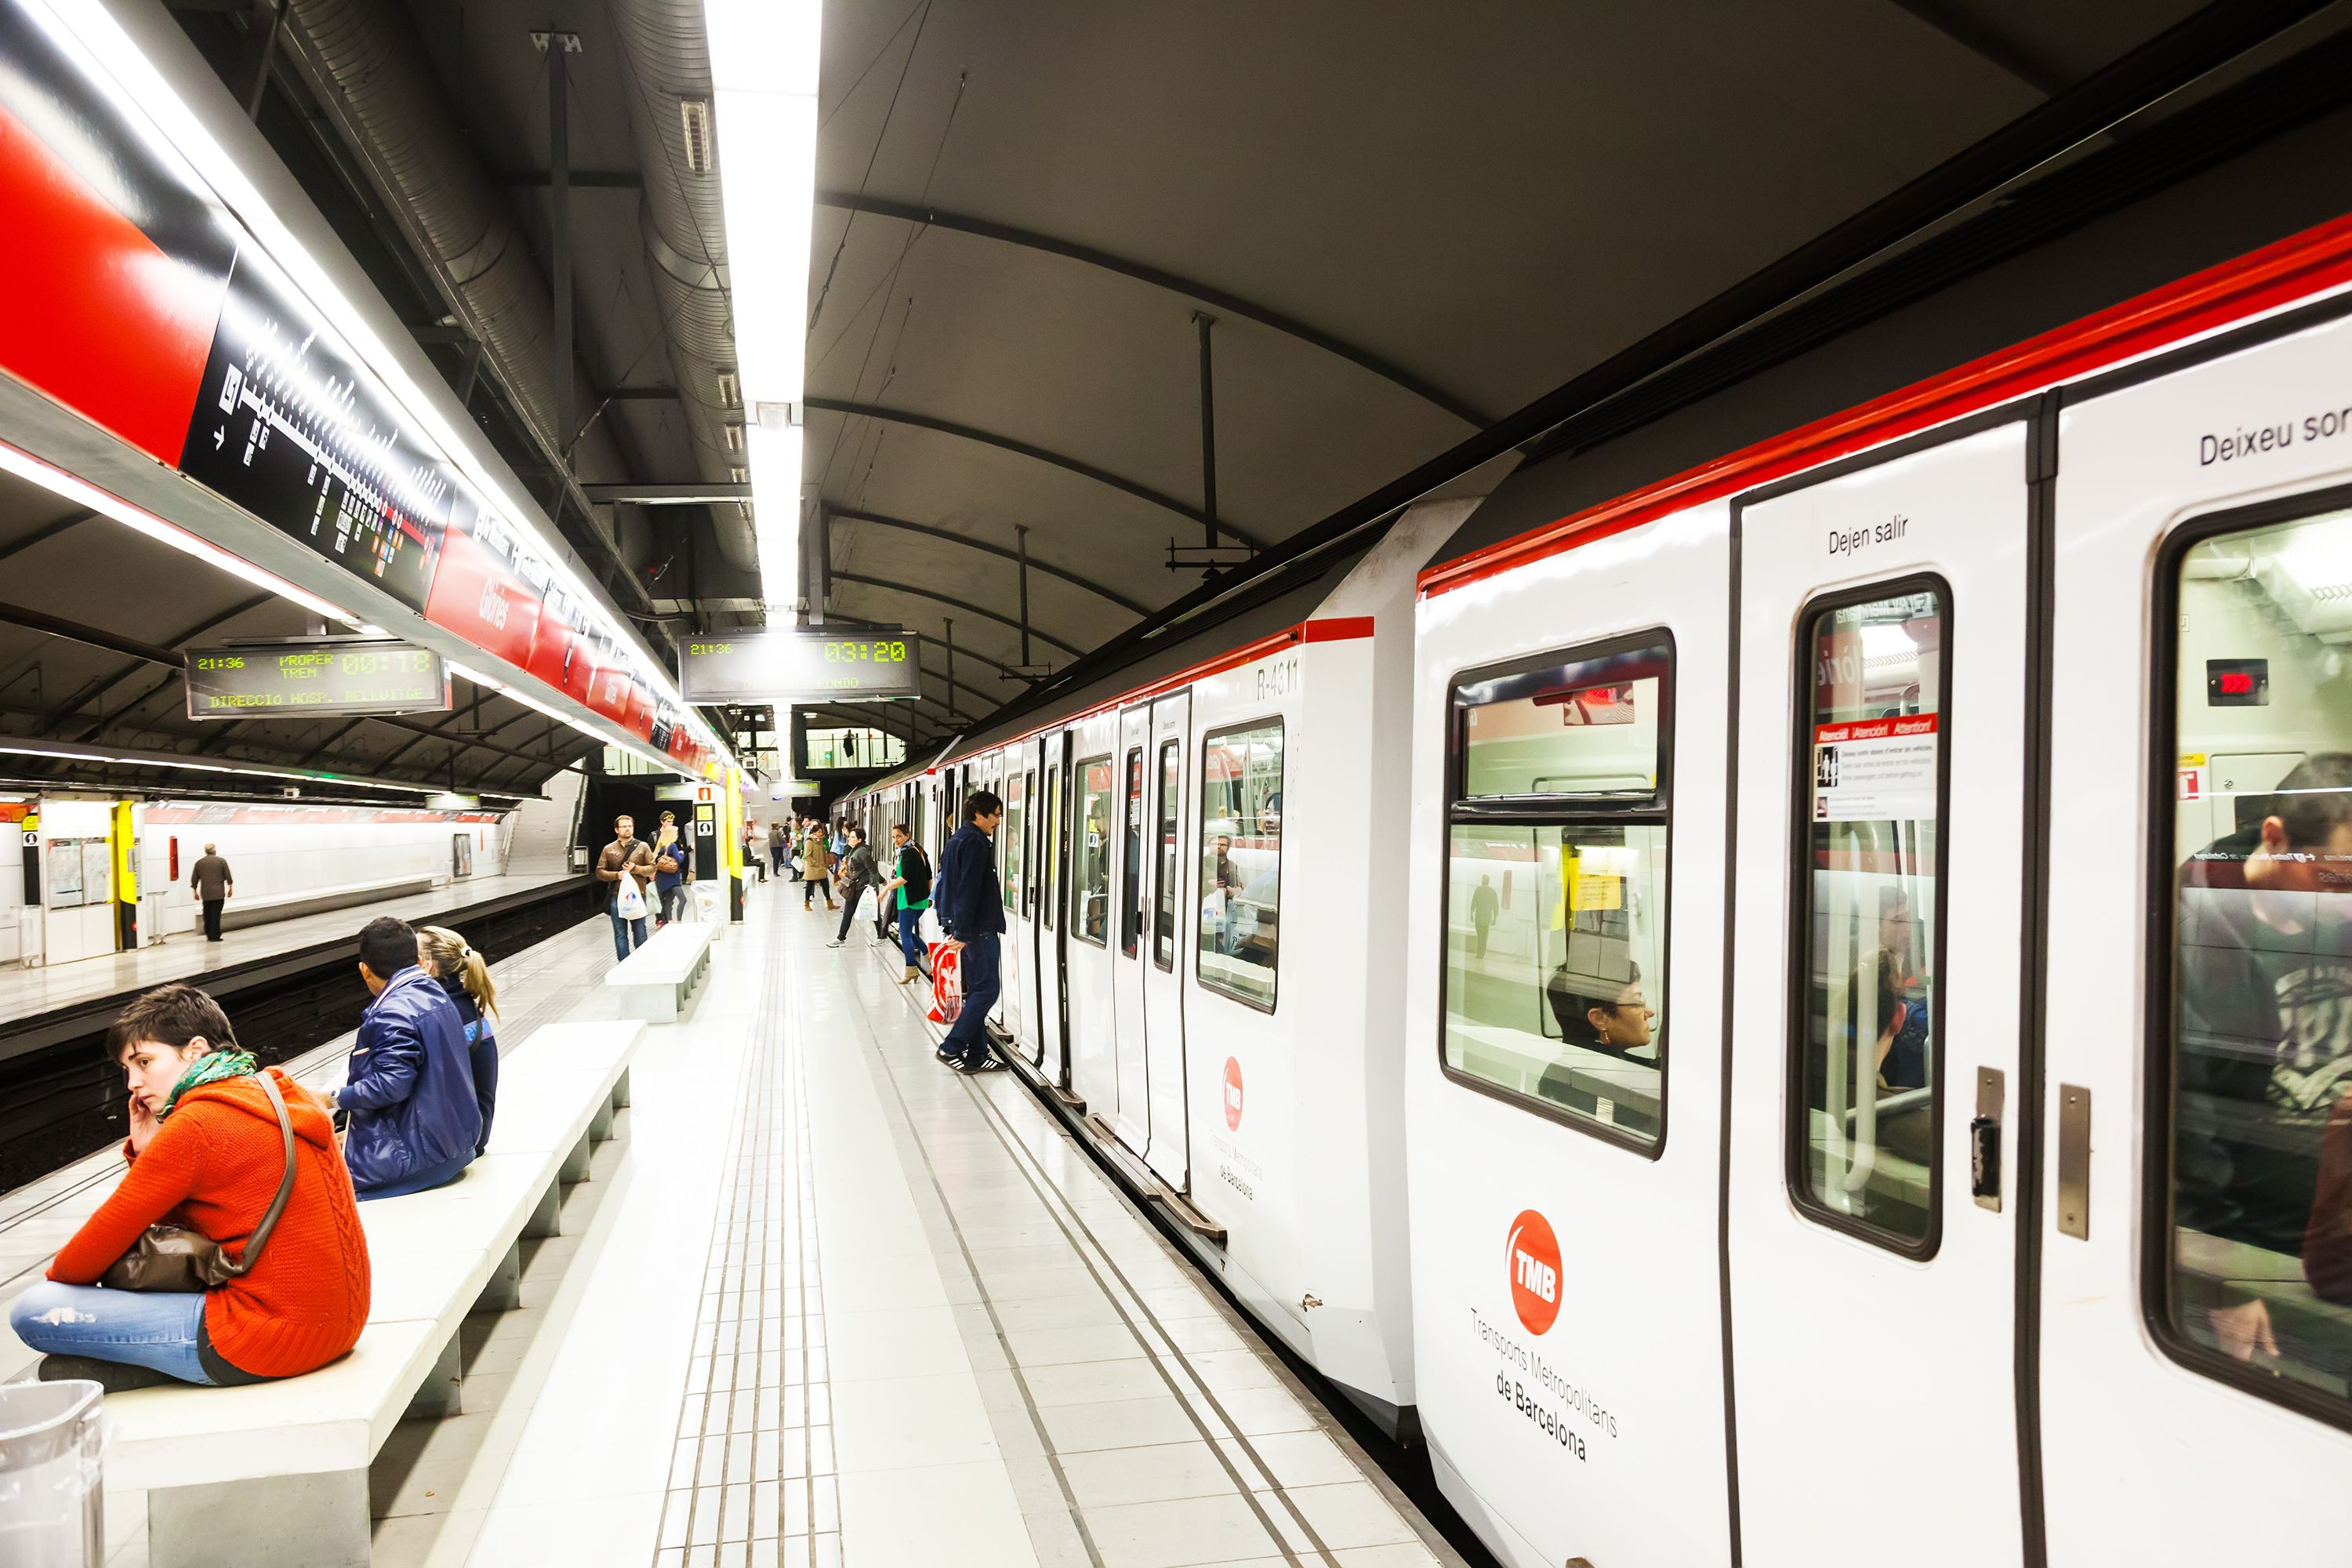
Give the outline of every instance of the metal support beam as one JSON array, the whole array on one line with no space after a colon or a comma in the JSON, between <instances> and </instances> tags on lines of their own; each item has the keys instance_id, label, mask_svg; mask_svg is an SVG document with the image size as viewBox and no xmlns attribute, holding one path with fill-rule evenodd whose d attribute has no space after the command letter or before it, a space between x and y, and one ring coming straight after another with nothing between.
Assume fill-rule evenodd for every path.
<instances>
[{"instance_id":1,"label":"metal support beam","mask_svg":"<svg viewBox=\"0 0 2352 1568\"><path fill-rule=\"evenodd\" d=\"M836 583L849 583L922 598L993 621L1017 632L1020 624L1014 619L971 602L906 584L845 572L835 572L834 578ZM1079 651L1067 643L1033 628L1033 635L1036 639L1076 658Z\"/></svg>"},{"instance_id":2,"label":"metal support beam","mask_svg":"<svg viewBox=\"0 0 2352 1568\"><path fill-rule=\"evenodd\" d=\"M568 171L569 182L577 189L638 190L643 188L643 175L635 170L573 170ZM509 171L499 176L507 185L519 188L542 188L551 185L554 174L549 170Z\"/></svg>"},{"instance_id":3,"label":"metal support beam","mask_svg":"<svg viewBox=\"0 0 2352 1568\"><path fill-rule=\"evenodd\" d=\"M249 121L257 121L270 76L281 22L280 8L276 0L251 0L245 65L244 109Z\"/></svg>"},{"instance_id":4,"label":"metal support beam","mask_svg":"<svg viewBox=\"0 0 2352 1568\"><path fill-rule=\"evenodd\" d=\"M568 54L580 51L580 40L574 33L540 32L533 38L546 56L548 74L549 133L551 154L550 200L556 406L557 462L569 470L576 432L573 368L575 361L569 144Z\"/></svg>"},{"instance_id":5,"label":"metal support beam","mask_svg":"<svg viewBox=\"0 0 2352 1568\"><path fill-rule=\"evenodd\" d=\"M96 518L98 513L85 510L71 514L35 529L0 548L0 561L5 561Z\"/></svg>"},{"instance_id":6,"label":"metal support beam","mask_svg":"<svg viewBox=\"0 0 2352 1568\"><path fill-rule=\"evenodd\" d=\"M1475 428L1483 428L1493 420L1467 402L1364 349L1241 297L1151 266L1086 246L976 217L849 192L820 191L814 196L817 204L966 234L1065 258L1121 275L1190 299L1233 316L1248 320L1341 358L1437 407Z\"/></svg>"},{"instance_id":7,"label":"metal support beam","mask_svg":"<svg viewBox=\"0 0 2352 1568\"><path fill-rule=\"evenodd\" d=\"M904 531L979 551L1010 561L1025 561L1029 569L1053 576L1116 605L1139 617L1152 613L1150 606L1076 574L961 532L861 510L841 508L828 510L832 517Z\"/></svg>"},{"instance_id":8,"label":"metal support beam","mask_svg":"<svg viewBox=\"0 0 2352 1568\"><path fill-rule=\"evenodd\" d=\"M142 658L84 687L47 717L43 726L44 733L92 700L101 701L106 692L152 662ZM168 640L172 647L183 647L190 641L278 599L274 594L264 593L241 601L187 627ZM184 668L174 668L117 710L118 719L135 712L144 704L184 678ZM73 739L79 744L93 742L112 727L102 714Z\"/></svg>"},{"instance_id":9,"label":"metal support beam","mask_svg":"<svg viewBox=\"0 0 2352 1568\"><path fill-rule=\"evenodd\" d=\"M1008 451L1065 469L1200 523L1209 521L1200 509L1146 485L1116 475L1084 461L1013 438L924 415L867 404L828 398L808 397L804 405L811 410L841 414L924 429ZM1223 530L1261 549L1265 542L1225 522Z\"/></svg>"},{"instance_id":10,"label":"metal support beam","mask_svg":"<svg viewBox=\"0 0 2352 1568\"><path fill-rule=\"evenodd\" d=\"M1217 509L1212 348L1212 331L1215 317L1196 310L1192 318L1197 328L1201 416L1201 435L1202 474L1202 512L1207 547L1213 550L1218 546Z\"/></svg>"},{"instance_id":11,"label":"metal support beam","mask_svg":"<svg viewBox=\"0 0 2352 1568\"><path fill-rule=\"evenodd\" d=\"M946 673L948 687L948 707L950 717L956 716L954 699L956 685L954 678L954 646L952 640L953 618L945 618L944 623L946 629L945 644L947 659Z\"/></svg>"},{"instance_id":12,"label":"metal support beam","mask_svg":"<svg viewBox=\"0 0 2352 1568\"><path fill-rule=\"evenodd\" d=\"M1015 525L1018 551L1018 597L1020 629L1021 663L1024 668L1031 663L1028 587L1028 559L1026 546L1026 537L1029 531L1027 525Z\"/></svg>"}]
</instances>

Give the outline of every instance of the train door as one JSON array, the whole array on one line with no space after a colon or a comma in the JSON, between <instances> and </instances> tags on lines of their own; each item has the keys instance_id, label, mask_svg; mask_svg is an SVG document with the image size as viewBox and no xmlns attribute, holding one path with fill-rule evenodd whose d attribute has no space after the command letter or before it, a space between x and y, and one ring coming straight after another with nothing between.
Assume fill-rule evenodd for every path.
<instances>
[{"instance_id":1,"label":"train door","mask_svg":"<svg viewBox=\"0 0 2352 1568\"><path fill-rule=\"evenodd\" d=\"M1025 999L1034 984L1032 975L1034 950L1027 938L1027 921L1022 907L1022 893L1027 870L1027 837L1030 814L1024 775L1019 769L1020 752L1011 750L1000 753L1000 796L1004 804L1004 816L996 837L1000 868L1000 886L1006 930L1001 944L1002 957L1001 988L998 1021L1017 1046L1030 1026Z\"/></svg>"},{"instance_id":2,"label":"train door","mask_svg":"<svg viewBox=\"0 0 2352 1568\"><path fill-rule=\"evenodd\" d=\"M1047 1080L1066 1089L1070 1082L1067 1055L1067 996L1062 889L1066 871L1067 731L1055 730L1045 736L1043 744L1043 782L1045 807L1039 831L1040 1053L1036 1062Z\"/></svg>"},{"instance_id":3,"label":"train door","mask_svg":"<svg viewBox=\"0 0 2352 1568\"><path fill-rule=\"evenodd\" d=\"M1118 936L1113 868L1118 855L1122 753L1119 717L1109 713L1087 720L1077 728L1069 791L1069 837L1065 962L1068 988L1067 1026L1073 1089L1107 1125L1121 1125L1121 1080L1115 1019L1114 952Z\"/></svg>"},{"instance_id":4,"label":"train door","mask_svg":"<svg viewBox=\"0 0 2352 1568\"><path fill-rule=\"evenodd\" d=\"M2344 1530L2328 1507L2352 1465L2352 664L2343 653L2352 617L2352 459L2341 388L2352 323L2341 320L2066 404L2061 417L2052 518L2049 971L2044 1017L2050 1177L2041 1215L2040 1413L2049 1561L2056 1568L2127 1562L2320 1563L2345 1557ZM2229 421L2261 414L2251 434Z\"/></svg>"},{"instance_id":5,"label":"train door","mask_svg":"<svg viewBox=\"0 0 2352 1568\"><path fill-rule=\"evenodd\" d=\"M1120 718L1116 822L1115 938L1111 947L1114 1024L1118 1077L1118 1113L1113 1123L1123 1142L1140 1153L1149 1144L1151 1127L1143 977L1149 965L1143 952L1142 919L1145 904L1145 845L1151 803L1146 783L1151 736L1150 710L1143 705L1124 710Z\"/></svg>"},{"instance_id":6,"label":"train door","mask_svg":"<svg viewBox=\"0 0 2352 1568\"><path fill-rule=\"evenodd\" d=\"M1147 1162L1175 1191L1189 1191L1186 1064L1181 978L1185 943L1180 912L1190 907L1182 893L1182 870L1188 858L1179 854L1190 715L1190 693L1186 692L1158 700L1151 710L1151 752L1146 764L1147 902L1143 922L1148 951L1141 963L1150 1123Z\"/></svg>"},{"instance_id":7,"label":"train door","mask_svg":"<svg viewBox=\"0 0 2352 1568\"><path fill-rule=\"evenodd\" d=\"M1018 939L1023 949L1025 979L1022 997L1024 1025L1015 1047L1032 1064L1042 1061L1045 1033L1045 1012L1053 996L1045 977L1047 949L1040 920L1040 884L1050 830L1039 789L1038 760L1041 744L1032 741L1024 742L1013 755L1019 769L1019 785L1027 803L1022 888L1016 905Z\"/></svg>"},{"instance_id":8,"label":"train door","mask_svg":"<svg viewBox=\"0 0 2352 1568\"><path fill-rule=\"evenodd\" d=\"M1820 1562L1826 1531L1855 1549L1927 1548L1940 1560L1982 1566L2020 1563L2023 1551L2016 1367L2019 1236L2001 1129L2033 1091L2021 1078L2021 909L2026 849L2028 423L2013 419L1746 501L1734 510L1738 664L1731 1135L1727 1215L1741 1540L1754 1568Z\"/></svg>"}]
</instances>

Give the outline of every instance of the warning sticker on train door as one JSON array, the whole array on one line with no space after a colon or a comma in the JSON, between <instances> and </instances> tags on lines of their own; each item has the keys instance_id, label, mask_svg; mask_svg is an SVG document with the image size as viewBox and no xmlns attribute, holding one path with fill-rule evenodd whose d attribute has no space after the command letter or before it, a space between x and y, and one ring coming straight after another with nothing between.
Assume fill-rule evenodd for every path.
<instances>
[{"instance_id":1,"label":"warning sticker on train door","mask_svg":"<svg viewBox=\"0 0 2352 1568\"><path fill-rule=\"evenodd\" d=\"M1938 715L1927 713L1817 725L1814 736L1812 815L1815 821L1898 820L1932 817L1937 814Z\"/></svg>"}]
</instances>

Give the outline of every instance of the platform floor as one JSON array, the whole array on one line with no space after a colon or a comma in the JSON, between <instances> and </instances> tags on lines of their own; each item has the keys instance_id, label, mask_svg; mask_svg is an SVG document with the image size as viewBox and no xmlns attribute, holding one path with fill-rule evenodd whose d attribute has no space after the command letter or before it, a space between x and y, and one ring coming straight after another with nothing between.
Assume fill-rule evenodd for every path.
<instances>
[{"instance_id":1,"label":"platform floor","mask_svg":"<svg viewBox=\"0 0 2352 1568\"><path fill-rule=\"evenodd\" d=\"M0 967L0 1019L21 1019L59 1007L175 981L198 981L206 972L255 961L352 934L376 914L389 914L419 924L444 911L577 879L575 873L566 872L475 877L454 881L429 892L226 931L220 943L207 942L200 931L172 935L163 942L121 953L31 968Z\"/></svg>"},{"instance_id":2,"label":"platform floor","mask_svg":"<svg viewBox=\"0 0 2352 1568\"><path fill-rule=\"evenodd\" d=\"M613 1563L672 1568L714 1565L1178 1568L1209 1564L1396 1568L1460 1561L1263 1344L1009 1074L966 1079L932 1062L932 1035L864 933L831 951L832 919L803 912L789 882L748 889L750 924L729 929L705 987L678 1024L652 1027L633 1069L633 1105L564 1205L564 1236L527 1245L522 1310L467 1320L463 1415L397 1427L373 1470L377 1564ZM503 965L500 984L532 1020L612 1016L611 1000L588 980L612 960L607 926L596 921ZM142 1499L109 1497L112 1568L143 1564Z\"/></svg>"}]
</instances>

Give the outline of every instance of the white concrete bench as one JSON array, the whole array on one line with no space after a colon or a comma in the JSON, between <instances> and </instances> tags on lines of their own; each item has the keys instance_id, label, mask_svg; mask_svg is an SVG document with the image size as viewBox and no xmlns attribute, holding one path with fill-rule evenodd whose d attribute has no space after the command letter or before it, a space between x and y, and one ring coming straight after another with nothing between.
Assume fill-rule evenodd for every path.
<instances>
[{"instance_id":1,"label":"white concrete bench","mask_svg":"<svg viewBox=\"0 0 2352 1568\"><path fill-rule=\"evenodd\" d=\"M361 1204L373 1277L370 1317L353 1351L325 1369L282 1381L234 1388L155 1387L110 1396L105 1404L114 1429L104 1468L109 1489L147 1492L150 1568L366 1564L370 1554L369 1464L404 1415L439 1416L459 1412L459 1324L469 1311L517 1306L520 1239L557 1234L562 1185L587 1177L592 1143L610 1136L615 1107L628 1104L628 1070L644 1031L640 1022L549 1025L501 1061L499 1106L488 1150L453 1184L433 1191Z\"/></svg>"},{"instance_id":2,"label":"white concrete bench","mask_svg":"<svg viewBox=\"0 0 2352 1568\"><path fill-rule=\"evenodd\" d=\"M425 873L278 895L228 900L223 910L223 930L235 930L433 891L443 879ZM193 930L201 926L202 902L192 901Z\"/></svg>"},{"instance_id":3,"label":"white concrete bench","mask_svg":"<svg viewBox=\"0 0 2352 1568\"><path fill-rule=\"evenodd\" d=\"M665 1023L676 1021L692 991L709 967L716 925L698 921L672 921L606 973L604 984L621 990L624 1011L632 1018Z\"/></svg>"}]
</instances>

